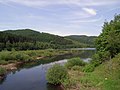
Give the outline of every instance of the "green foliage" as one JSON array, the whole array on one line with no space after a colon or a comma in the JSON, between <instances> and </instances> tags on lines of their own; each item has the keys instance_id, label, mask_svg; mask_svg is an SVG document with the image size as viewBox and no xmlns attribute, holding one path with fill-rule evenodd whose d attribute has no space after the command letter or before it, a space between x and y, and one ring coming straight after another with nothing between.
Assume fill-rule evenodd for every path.
<instances>
[{"instance_id":1,"label":"green foliage","mask_svg":"<svg viewBox=\"0 0 120 90\"><path fill-rule=\"evenodd\" d=\"M86 44L78 42L78 41L72 39L68 39L68 38L55 35L54 35L47 33L42 33L29 29L22 29L18 30L8 30L1 32L0 33L0 51L5 49L10 51L14 50L13 49L18 51L19 50L32 50L47 49L56 49L71 48L80 47L78 48L85 47L86 47Z\"/></svg>"},{"instance_id":2,"label":"green foliage","mask_svg":"<svg viewBox=\"0 0 120 90\"><path fill-rule=\"evenodd\" d=\"M71 39L85 45L89 47L95 47L94 44L94 42L97 37L96 36L92 36L78 35L72 35L70 36L66 36L66 38Z\"/></svg>"},{"instance_id":3,"label":"green foliage","mask_svg":"<svg viewBox=\"0 0 120 90\"><path fill-rule=\"evenodd\" d=\"M48 82L55 85L57 84L61 84L66 78L67 80L68 74L68 73L65 67L64 67L60 65L56 64L52 66L47 72L47 73L46 77Z\"/></svg>"},{"instance_id":4,"label":"green foliage","mask_svg":"<svg viewBox=\"0 0 120 90\"><path fill-rule=\"evenodd\" d=\"M76 71L77 70L81 70L80 66L73 66L71 69Z\"/></svg>"},{"instance_id":5,"label":"green foliage","mask_svg":"<svg viewBox=\"0 0 120 90\"><path fill-rule=\"evenodd\" d=\"M102 52L98 51L97 53L93 55L92 60L89 62L92 63L95 67L100 65L101 63L111 59L109 51L106 51Z\"/></svg>"},{"instance_id":6,"label":"green foliage","mask_svg":"<svg viewBox=\"0 0 120 90\"><path fill-rule=\"evenodd\" d=\"M86 63L78 57L76 58L69 59L65 65L66 67L70 69L71 68L74 66L85 66Z\"/></svg>"},{"instance_id":7,"label":"green foliage","mask_svg":"<svg viewBox=\"0 0 120 90\"><path fill-rule=\"evenodd\" d=\"M113 57L119 53L120 53L120 15L115 15L114 20L112 20L109 22L105 22L103 26L102 32L98 37L96 40L96 47L98 52L109 52L111 58L112 57ZM105 56L104 53L103 55Z\"/></svg>"},{"instance_id":8,"label":"green foliage","mask_svg":"<svg viewBox=\"0 0 120 90\"><path fill-rule=\"evenodd\" d=\"M55 35L54 35L47 33L43 33L42 31L42 33L29 29L21 29L17 30L9 30L4 32L10 33L16 35L23 36L24 37L28 37L33 40L43 42L50 42L52 44L61 44L59 45L71 44L72 42L72 41L65 39L62 37Z\"/></svg>"},{"instance_id":9,"label":"green foliage","mask_svg":"<svg viewBox=\"0 0 120 90\"><path fill-rule=\"evenodd\" d=\"M7 58L9 53L8 51L2 51L0 54L0 60L6 60L6 56Z\"/></svg>"},{"instance_id":10,"label":"green foliage","mask_svg":"<svg viewBox=\"0 0 120 90\"><path fill-rule=\"evenodd\" d=\"M68 78L64 80L65 81L61 83L64 85L65 89L66 90L66 88L70 88L71 86L75 86L76 84L76 80L75 80L71 78Z\"/></svg>"},{"instance_id":11,"label":"green foliage","mask_svg":"<svg viewBox=\"0 0 120 90\"><path fill-rule=\"evenodd\" d=\"M29 55L27 55L23 53L16 53L15 58L16 56L16 60L18 60L21 61L19 60L25 61L29 61L30 59Z\"/></svg>"},{"instance_id":12,"label":"green foliage","mask_svg":"<svg viewBox=\"0 0 120 90\"><path fill-rule=\"evenodd\" d=\"M85 72L93 72L95 68L96 67L92 64L89 64L87 65L83 68L84 73Z\"/></svg>"},{"instance_id":13,"label":"green foliage","mask_svg":"<svg viewBox=\"0 0 120 90\"><path fill-rule=\"evenodd\" d=\"M52 49L63 48L67 48L76 47L76 46L80 47L82 46L78 44L73 42L72 40L64 38L65 37L61 37L59 36L46 33L42 33L28 29L23 29L19 30L9 30L1 32L0 33L0 51L6 49L10 51L11 51L13 47L16 50L32 50L45 49L54 48Z\"/></svg>"},{"instance_id":14,"label":"green foliage","mask_svg":"<svg viewBox=\"0 0 120 90\"><path fill-rule=\"evenodd\" d=\"M14 60L21 61L19 60L26 61L30 60L30 56L22 52L16 52L18 51L13 52L7 51L3 51L1 52L0 53L0 63L3 64L8 63L5 61L11 61L13 60L16 61Z\"/></svg>"},{"instance_id":15,"label":"green foliage","mask_svg":"<svg viewBox=\"0 0 120 90\"><path fill-rule=\"evenodd\" d=\"M65 50L54 50L50 49L48 50L33 50L19 51L13 51L15 50L11 51L7 51L5 50L0 52L0 64L8 64L9 63L18 61L23 62L34 61L40 59L42 59L44 57L52 57L58 55L69 53L71 53Z\"/></svg>"},{"instance_id":16,"label":"green foliage","mask_svg":"<svg viewBox=\"0 0 120 90\"><path fill-rule=\"evenodd\" d=\"M81 85L85 86L84 85L88 88L88 87L92 87L102 90L119 90L120 88L120 54L118 54L118 55L114 57L114 58L109 61L103 63L97 67L95 69L92 73L85 73L85 74L84 76L80 78Z\"/></svg>"},{"instance_id":17,"label":"green foliage","mask_svg":"<svg viewBox=\"0 0 120 90\"><path fill-rule=\"evenodd\" d=\"M0 75L4 75L6 73L6 69L1 67L0 68Z\"/></svg>"}]
</instances>

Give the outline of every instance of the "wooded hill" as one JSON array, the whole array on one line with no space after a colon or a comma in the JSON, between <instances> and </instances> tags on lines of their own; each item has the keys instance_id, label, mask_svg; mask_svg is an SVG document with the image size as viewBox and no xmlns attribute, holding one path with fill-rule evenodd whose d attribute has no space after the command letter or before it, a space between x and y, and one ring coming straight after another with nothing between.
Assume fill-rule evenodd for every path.
<instances>
[{"instance_id":1,"label":"wooded hill","mask_svg":"<svg viewBox=\"0 0 120 90\"><path fill-rule=\"evenodd\" d=\"M50 48L55 49L67 48L84 47L88 47L89 45L83 42L79 41L66 37L62 37L60 36L47 33L43 33L42 31L42 33L29 29L21 29L17 30L11 30L1 31L0 34L0 50L5 50L3 49L12 50L12 49L19 50L31 50L46 49Z\"/></svg>"},{"instance_id":2,"label":"wooded hill","mask_svg":"<svg viewBox=\"0 0 120 90\"><path fill-rule=\"evenodd\" d=\"M66 38L68 38L72 40L76 41L80 43L83 43L90 47L94 47L94 43L96 38L97 38L97 36L93 36L79 35L69 35L71 36L66 36Z\"/></svg>"}]
</instances>

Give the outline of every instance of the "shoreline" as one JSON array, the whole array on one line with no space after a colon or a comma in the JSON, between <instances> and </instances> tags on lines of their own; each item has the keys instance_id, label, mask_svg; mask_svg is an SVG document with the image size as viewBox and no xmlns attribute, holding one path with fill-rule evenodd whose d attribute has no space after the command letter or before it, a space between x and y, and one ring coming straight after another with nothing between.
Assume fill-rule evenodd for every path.
<instances>
[{"instance_id":1,"label":"shoreline","mask_svg":"<svg viewBox=\"0 0 120 90\"><path fill-rule=\"evenodd\" d=\"M18 66L22 65L22 64L35 62L39 61L48 57L53 57L63 55L72 54L70 52L68 53L66 53L52 56L47 56L37 57L33 60L25 61L21 61L20 63L20 61L6 64L0 64L0 67L4 68L8 71L16 70Z\"/></svg>"},{"instance_id":2,"label":"shoreline","mask_svg":"<svg viewBox=\"0 0 120 90\"><path fill-rule=\"evenodd\" d=\"M14 62L16 63L11 63L4 65L0 65L0 67L5 68L7 71L16 70L19 65L25 63L23 62Z\"/></svg>"},{"instance_id":3,"label":"shoreline","mask_svg":"<svg viewBox=\"0 0 120 90\"><path fill-rule=\"evenodd\" d=\"M5 73L0 75L0 80L4 79L4 78L8 73L12 71L17 70L19 65L23 64L23 62L14 62L16 63L11 63L4 65L0 65L1 68L5 68L6 70L6 72Z\"/></svg>"},{"instance_id":4,"label":"shoreline","mask_svg":"<svg viewBox=\"0 0 120 90\"><path fill-rule=\"evenodd\" d=\"M25 61L21 62L23 61L19 62L10 63L3 65L5 64L2 65L1 63L0 67L6 69L6 73L5 73L1 75L0 76L0 80L4 79L4 78L8 73L12 71L17 70L20 65L27 63L35 62L35 60L38 60L46 58L44 57L37 57L36 59L28 62L23 62Z\"/></svg>"},{"instance_id":5,"label":"shoreline","mask_svg":"<svg viewBox=\"0 0 120 90\"><path fill-rule=\"evenodd\" d=\"M10 63L3 65L5 64L1 65L0 66L1 68L5 68L6 69L6 73L1 75L0 76L0 80L4 79L4 78L9 72L17 70L19 66L20 66L26 63L30 63L39 61L48 57L36 57L36 58L37 59L28 61L24 62L26 61L21 62L23 61L19 62L21 61L17 62ZM59 56L60 55L64 55L69 54L71 53L64 53L66 54L62 54L51 56L52 57Z\"/></svg>"}]
</instances>

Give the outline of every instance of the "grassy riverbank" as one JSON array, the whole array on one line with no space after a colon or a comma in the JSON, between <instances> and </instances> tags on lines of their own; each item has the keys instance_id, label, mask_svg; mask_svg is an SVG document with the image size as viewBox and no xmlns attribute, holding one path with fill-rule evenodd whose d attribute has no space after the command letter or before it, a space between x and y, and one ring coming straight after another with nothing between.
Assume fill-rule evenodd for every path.
<instances>
[{"instance_id":1,"label":"grassy riverbank","mask_svg":"<svg viewBox=\"0 0 120 90\"><path fill-rule=\"evenodd\" d=\"M66 84L66 89L71 90L120 90L120 54L116 56L116 57L109 61L104 62L104 63L97 67L95 69L93 72L83 72L83 68L85 67L80 67L80 69L70 69L68 70L70 78L69 82L65 82L64 84Z\"/></svg>"},{"instance_id":2,"label":"grassy riverbank","mask_svg":"<svg viewBox=\"0 0 120 90\"><path fill-rule=\"evenodd\" d=\"M3 65L16 62L22 62L33 61L41 59L45 57L50 57L63 54L70 53L70 51L62 50L54 50L50 49L52 50L34 50L20 51L4 51L0 52L0 64Z\"/></svg>"},{"instance_id":3,"label":"grassy riverbank","mask_svg":"<svg viewBox=\"0 0 120 90\"><path fill-rule=\"evenodd\" d=\"M68 50L70 51L64 50L59 50L48 49L44 50L34 50L20 51L13 51L15 50L11 51L4 51L0 52L0 75L4 75L3 74L5 70L2 69L6 69L8 71L16 70L19 65L32 62L36 62L36 63L42 59L43 60L48 57L52 57L60 55L64 55L72 53L72 51Z\"/></svg>"},{"instance_id":4,"label":"grassy riverbank","mask_svg":"<svg viewBox=\"0 0 120 90\"><path fill-rule=\"evenodd\" d=\"M11 51L4 51L0 52L0 66L1 68L5 68L8 71L13 71L20 67L32 67L32 66L41 64L53 62L59 60L61 60L65 58L70 58L75 57L81 55L83 57L90 56L95 52L93 51L88 51L88 53L84 52L86 51L72 50L67 50L51 49L48 49L44 50L34 50L18 51L13 50Z\"/></svg>"}]
</instances>

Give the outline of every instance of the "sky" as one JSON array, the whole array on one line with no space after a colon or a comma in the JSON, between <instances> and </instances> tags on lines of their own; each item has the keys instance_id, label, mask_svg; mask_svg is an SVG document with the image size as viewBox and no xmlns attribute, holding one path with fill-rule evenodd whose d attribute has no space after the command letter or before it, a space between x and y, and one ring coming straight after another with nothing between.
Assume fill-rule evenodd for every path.
<instances>
[{"instance_id":1,"label":"sky","mask_svg":"<svg viewBox=\"0 0 120 90\"><path fill-rule=\"evenodd\" d=\"M0 0L0 31L6 30L25 29L27 28L35 30L40 32L44 32L58 35L62 36L73 35L80 35L97 36L101 33L103 24L105 21L109 21L113 18L115 14L120 14L120 0Z\"/></svg>"}]
</instances>

